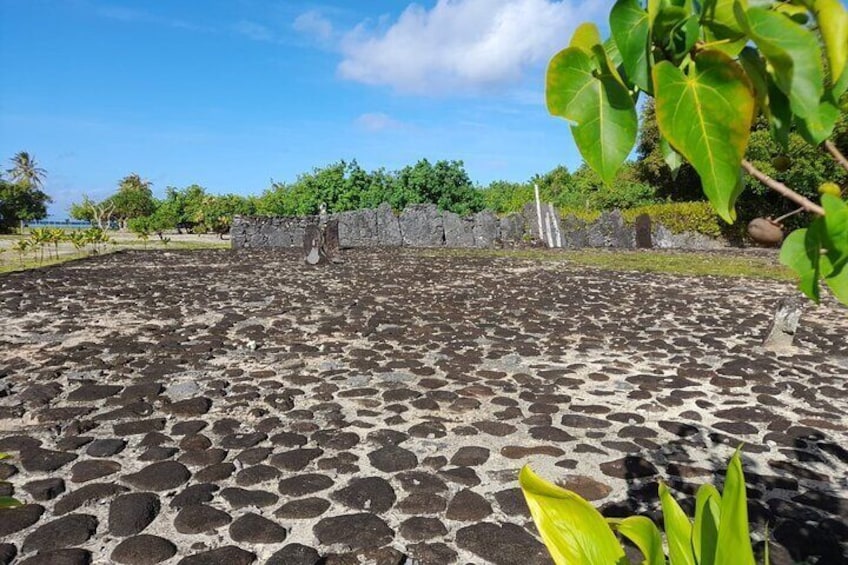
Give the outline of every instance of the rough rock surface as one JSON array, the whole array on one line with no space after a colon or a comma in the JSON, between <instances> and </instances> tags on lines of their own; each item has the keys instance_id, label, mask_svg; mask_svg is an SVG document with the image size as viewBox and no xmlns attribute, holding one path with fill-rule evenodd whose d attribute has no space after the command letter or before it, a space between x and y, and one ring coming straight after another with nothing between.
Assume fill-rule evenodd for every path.
<instances>
[{"instance_id":1,"label":"rough rock surface","mask_svg":"<svg viewBox=\"0 0 848 565\"><path fill-rule=\"evenodd\" d=\"M297 250L119 253L0 277L0 378L9 394L0 397L0 450L13 456L0 469L15 496L29 504L0 518L0 554L21 563L329 563L402 563L405 555L422 563L544 563L516 477L522 464L588 497L609 516L658 512L657 483L663 479L688 506L699 483L723 481L723 466L743 441L751 520L757 537L769 526L773 554L788 562L840 563L846 558L848 363L848 318L830 297L804 313L791 350L767 351L760 348L779 298L794 291L791 283L603 272L562 262L413 250L343 251L340 264L321 270L306 268Z\"/></svg>"}]
</instances>

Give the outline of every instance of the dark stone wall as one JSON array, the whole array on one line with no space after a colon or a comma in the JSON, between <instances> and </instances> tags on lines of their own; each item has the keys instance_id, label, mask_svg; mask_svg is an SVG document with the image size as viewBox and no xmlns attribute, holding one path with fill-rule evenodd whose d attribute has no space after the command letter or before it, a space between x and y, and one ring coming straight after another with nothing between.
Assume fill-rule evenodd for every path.
<instances>
[{"instance_id":1,"label":"dark stone wall","mask_svg":"<svg viewBox=\"0 0 848 565\"><path fill-rule=\"evenodd\" d=\"M545 239L566 248L581 248L585 247L630 249L640 247L712 248L726 246L725 242L694 234L674 235L662 225L644 220L635 226L627 225L619 211L604 212L597 220L590 223L570 215L560 219L551 208L543 207L543 233L541 239L535 204L526 206L522 212L499 218L490 211L485 211L463 218L451 212L440 211L434 204L419 204L410 206L397 216L387 203L375 209L352 211L329 215L330 221L337 221L339 244L342 248L367 247L424 247L489 248L518 246ZM233 248L300 247L307 227L318 224L318 216L295 218L237 217L233 221L231 236Z\"/></svg>"}]
</instances>

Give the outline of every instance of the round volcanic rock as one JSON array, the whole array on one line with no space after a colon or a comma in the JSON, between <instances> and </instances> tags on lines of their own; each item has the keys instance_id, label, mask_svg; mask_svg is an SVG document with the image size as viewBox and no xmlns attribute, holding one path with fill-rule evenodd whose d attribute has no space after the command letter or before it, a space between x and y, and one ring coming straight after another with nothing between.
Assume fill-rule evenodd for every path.
<instances>
[{"instance_id":1,"label":"round volcanic rock","mask_svg":"<svg viewBox=\"0 0 848 565\"><path fill-rule=\"evenodd\" d=\"M381 519L373 514L367 513L358 513L322 519L313 528L313 532L321 544L328 545L341 544L349 547L354 550L358 549L379 548L391 542L394 537L394 531Z\"/></svg>"},{"instance_id":2,"label":"round volcanic rock","mask_svg":"<svg viewBox=\"0 0 848 565\"><path fill-rule=\"evenodd\" d=\"M176 546L168 540L157 536L147 535L140 535L126 539L116 546L111 555L111 559L116 562L128 565L153 565L168 560L176 554L177 550Z\"/></svg>"},{"instance_id":3,"label":"round volcanic rock","mask_svg":"<svg viewBox=\"0 0 848 565\"><path fill-rule=\"evenodd\" d=\"M442 538L447 534L447 530L444 524L438 518L424 517L420 517L416 516L408 519L403 522L400 527L400 533L407 539L413 541L422 541L437 538Z\"/></svg>"},{"instance_id":4,"label":"round volcanic rock","mask_svg":"<svg viewBox=\"0 0 848 565\"><path fill-rule=\"evenodd\" d=\"M368 454L369 460L374 467L381 471L389 473L401 471L414 468L418 465L418 460L414 453L398 446L392 445L387 445Z\"/></svg>"},{"instance_id":5,"label":"round volcanic rock","mask_svg":"<svg viewBox=\"0 0 848 565\"><path fill-rule=\"evenodd\" d=\"M474 446L464 446L457 451L450 460L451 465L456 466L476 466L484 464L488 459L490 454L490 450L486 448Z\"/></svg>"},{"instance_id":6,"label":"round volcanic rock","mask_svg":"<svg viewBox=\"0 0 848 565\"><path fill-rule=\"evenodd\" d=\"M71 514L44 524L28 535L25 539L23 545L23 553L34 551L40 552L71 547L85 543L97 531L98 521L94 516L83 514Z\"/></svg>"},{"instance_id":7,"label":"round volcanic rock","mask_svg":"<svg viewBox=\"0 0 848 565\"><path fill-rule=\"evenodd\" d=\"M93 480L113 474L121 470L121 464L115 461L103 460L89 460L81 461L73 465L72 470L71 481L79 483Z\"/></svg>"},{"instance_id":8,"label":"round volcanic rock","mask_svg":"<svg viewBox=\"0 0 848 565\"><path fill-rule=\"evenodd\" d=\"M266 563L266 565L318 565L321 561L320 554L313 548L299 544L289 544L272 555Z\"/></svg>"},{"instance_id":9,"label":"round volcanic rock","mask_svg":"<svg viewBox=\"0 0 848 565\"><path fill-rule=\"evenodd\" d=\"M287 535L286 529L274 522L254 513L247 513L235 520L229 527L229 533L232 540L236 542L242 542L252 544L270 544L283 542Z\"/></svg>"},{"instance_id":10,"label":"round volcanic rock","mask_svg":"<svg viewBox=\"0 0 848 565\"><path fill-rule=\"evenodd\" d=\"M496 565L550 565L550 557L544 546L520 526L513 524L500 525L484 522L459 529L456 534L456 542L458 546Z\"/></svg>"},{"instance_id":11,"label":"round volcanic rock","mask_svg":"<svg viewBox=\"0 0 848 565\"><path fill-rule=\"evenodd\" d=\"M257 559L254 553L246 551L235 546L225 546L215 549L195 554L184 558L179 561L177 565L248 565L252 563Z\"/></svg>"},{"instance_id":12,"label":"round volcanic rock","mask_svg":"<svg viewBox=\"0 0 848 565\"><path fill-rule=\"evenodd\" d=\"M468 489L461 489L454 497L448 505L446 514L445 515L448 519L460 521L479 521L489 516L492 512L491 506L487 500L480 495Z\"/></svg>"},{"instance_id":13,"label":"round volcanic rock","mask_svg":"<svg viewBox=\"0 0 848 565\"><path fill-rule=\"evenodd\" d=\"M127 443L126 440L115 438L111 438L107 439L98 439L89 444L86 450L86 454L92 457L109 457L118 454L125 448Z\"/></svg>"},{"instance_id":14,"label":"round volcanic rock","mask_svg":"<svg viewBox=\"0 0 848 565\"><path fill-rule=\"evenodd\" d=\"M72 548L68 549L63 549L48 551L43 551L33 556L21 561L19 565L88 565L92 563L92 557L89 551L77 548Z\"/></svg>"},{"instance_id":15,"label":"round volcanic rock","mask_svg":"<svg viewBox=\"0 0 848 565\"><path fill-rule=\"evenodd\" d=\"M108 523L110 533L122 537L135 535L144 530L156 517L160 511L161 505L158 496L152 493L130 493L118 497L110 503Z\"/></svg>"},{"instance_id":16,"label":"round volcanic rock","mask_svg":"<svg viewBox=\"0 0 848 565\"><path fill-rule=\"evenodd\" d=\"M184 534L198 534L213 531L230 523L232 520L231 516L225 512L204 504L197 504L183 508L178 514L174 520L174 526L177 531Z\"/></svg>"},{"instance_id":17,"label":"round volcanic rock","mask_svg":"<svg viewBox=\"0 0 848 565\"><path fill-rule=\"evenodd\" d=\"M42 506L37 504L27 504L21 506L2 510L2 520L0 520L0 536L5 536L25 529L36 523L41 517L46 509Z\"/></svg>"},{"instance_id":18,"label":"round volcanic rock","mask_svg":"<svg viewBox=\"0 0 848 565\"><path fill-rule=\"evenodd\" d=\"M269 506L274 504L279 500L279 496L273 493L261 490L249 490L236 487L222 489L220 494L229 504L231 508L238 509L251 506L259 508Z\"/></svg>"},{"instance_id":19,"label":"round volcanic rock","mask_svg":"<svg viewBox=\"0 0 848 565\"><path fill-rule=\"evenodd\" d=\"M173 461L162 461L147 466L136 473L124 476L124 480L139 489L159 492L173 489L187 482L192 475L183 464Z\"/></svg>"},{"instance_id":20,"label":"round volcanic rock","mask_svg":"<svg viewBox=\"0 0 848 565\"><path fill-rule=\"evenodd\" d=\"M288 496L297 497L302 496L323 490L333 486L334 482L328 476L314 473L310 473L287 478L279 482L278 489L281 494Z\"/></svg>"},{"instance_id":21,"label":"round volcanic rock","mask_svg":"<svg viewBox=\"0 0 848 565\"><path fill-rule=\"evenodd\" d=\"M290 501L282 505L274 514L276 517L286 519L307 519L314 518L321 515L329 509L331 505L330 501L315 497L309 497Z\"/></svg>"},{"instance_id":22,"label":"round volcanic rock","mask_svg":"<svg viewBox=\"0 0 848 565\"><path fill-rule=\"evenodd\" d=\"M379 477L366 477L352 480L347 486L331 495L332 498L353 509L381 513L385 512L393 506L396 500L395 492L389 482Z\"/></svg>"}]
</instances>

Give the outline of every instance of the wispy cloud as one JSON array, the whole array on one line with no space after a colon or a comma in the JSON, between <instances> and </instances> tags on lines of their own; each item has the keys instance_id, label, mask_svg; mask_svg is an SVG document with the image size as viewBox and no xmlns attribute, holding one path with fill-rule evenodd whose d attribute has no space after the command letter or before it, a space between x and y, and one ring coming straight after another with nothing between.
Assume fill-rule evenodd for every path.
<instances>
[{"instance_id":1,"label":"wispy cloud","mask_svg":"<svg viewBox=\"0 0 848 565\"><path fill-rule=\"evenodd\" d=\"M554 53L565 44L576 25L599 12L607 0L439 0L430 10L412 3L394 23L381 22L374 26L364 22L348 33L341 42L343 58L337 69L341 77L366 84L389 86L399 92L421 94L472 93L495 87L507 87L519 84L530 68L538 68Z\"/></svg>"},{"instance_id":2,"label":"wispy cloud","mask_svg":"<svg viewBox=\"0 0 848 565\"><path fill-rule=\"evenodd\" d=\"M297 16L293 22L292 27L297 32L311 37L323 43L330 42L334 37L334 28L332 22L318 10L311 10Z\"/></svg>"},{"instance_id":3,"label":"wispy cloud","mask_svg":"<svg viewBox=\"0 0 848 565\"><path fill-rule=\"evenodd\" d=\"M377 112L378 113L365 113L356 118L355 123L358 127L370 132L376 132L395 129L400 129L406 126L403 122L397 120L386 114Z\"/></svg>"},{"instance_id":4,"label":"wispy cloud","mask_svg":"<svg viewBox=\"0 0 848 565\"><path fill-rule=\"evenodd\" d=\"M276 40L274 32L266 26L252 21L243 20L234 24L233 28L235 32L248 38L255 41L272 42Z\"/></svg>"},{"instance_id":5,"label":"wispy cloud","mask_svg":"<svg viewBox=\"0 0 848 565\"><path fill-rule=\"evenodd\" d=\"M211 32L215 29L199 23L176 18L164 17L142 10L119 6L101 6L96 9L96 14L101 17L128 23L135 23L135 22L152 24L190 31L207 32Z\"/></svg>"}]
</instances>

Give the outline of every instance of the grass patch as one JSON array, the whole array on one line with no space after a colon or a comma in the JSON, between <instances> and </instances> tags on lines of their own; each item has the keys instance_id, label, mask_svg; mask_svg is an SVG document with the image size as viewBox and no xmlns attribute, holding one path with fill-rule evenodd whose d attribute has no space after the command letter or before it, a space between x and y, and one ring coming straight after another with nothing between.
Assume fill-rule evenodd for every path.
<instances>
[{"instance_id":1,"label":"grass patch","mask_svg":"<svg viewBox=\"0 0 848 565\"><path fill-rule=\"evenodd\" d=\"M498 257L547 262L560 262L615 271L652 272L688 276L712 276L790 281L795 278L791 271L778 263L774 257L734 252L724 254L719 251L709 253L655 250L603 250L599 249L569 250L528 249L524 250L475 250L453 249L449 250L428 250L421 253L426 256Z\"/></svg>"},{"instance_id":2,"label":"grass patch","mask_svg":"<svg viewBox=\"0 0 848 565\"><path fill-rule=\"evenodd\" d=\"M129 241L102 245L99 255L105 255L128 249L153 252L181 250L198 250L209 249L214 250L231 249L230 242L226 240L213 242L198 241L194 242L181 241L164 244L159 241L149 240L145 246L143 241ZM33 257L31 252L25 255L22 263L17 253L8 249L0 255L0 274L22 271L55 265L96 256L88 252L65 254L60 254L59 258L45 256L43 261L39 261L38 257Z\"/></svg>"}]
</instances>

